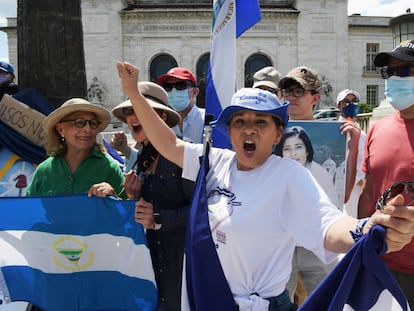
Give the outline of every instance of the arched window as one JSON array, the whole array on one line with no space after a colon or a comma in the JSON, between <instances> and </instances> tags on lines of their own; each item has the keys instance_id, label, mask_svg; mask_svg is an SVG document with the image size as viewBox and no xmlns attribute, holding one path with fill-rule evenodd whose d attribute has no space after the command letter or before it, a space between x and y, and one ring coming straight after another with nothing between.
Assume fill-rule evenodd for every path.
<instances>
[{"instance_id":1,"label":"arched window","mask_svg":"<svg viewBox=\"0 0 414 311\"><path fill-rule=\"evenodd\" d=\"M170 55L166 54L163 54L156 56L152 61L150 65L150 81L151 81L155 82L157 78L161 75L166 73L169 69L173 67L177 67L177 61Z\"/></svg>"},{"instance_id":2,"label":"arched window","mask_svg":"<svg viewBox=\"0 0 414 311\"><path fill-rule=\"evenodd\" d=\"M207 54L202 55L197 62L196 69L196 71L197 85L200 90L200 92L197 98L197 106L204 108L205 108L206 85L207 81L208 66L209 64L210 53L205 53Z\"/></svg>"},{"instance_id":3,"label":"arched window","mask_svg":"<svg viewBox=\"0 0 414 311\"><path fill-rule=\"evenodd\" d=\"M253 84L253 77L254 73L264 67L269 66L273 66L271 59L265 55L256 53L248 57L248 58L245 63L245 87L251 87Z\"/></svg>"}]
</instances>

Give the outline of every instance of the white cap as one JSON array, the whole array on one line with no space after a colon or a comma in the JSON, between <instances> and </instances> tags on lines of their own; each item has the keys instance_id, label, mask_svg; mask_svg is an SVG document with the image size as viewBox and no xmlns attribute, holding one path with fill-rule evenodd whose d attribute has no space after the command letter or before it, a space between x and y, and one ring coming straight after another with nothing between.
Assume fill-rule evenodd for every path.
<instances>
[{"instance_id":1,"label":"white cap","mask_svg":"<svg viewBox=\"0 0 414 311\"><path fill-rule=\"evenodd\" d=\"M358 101L360 101L360 94L357 92L353 90L349 89L346 89L337 94L336 104L339 105L339 104L347 95L351 94L355 96Z\"/></svg>"},{"instance_id":2,"label":"white cap","mask_svg":"<svg viewBox=\"0 0 414 311\"><path fill-rule=\"evenodd\" d=\"M266 86L274 89L278 89L278 83L280 79L280 74L274 67L270 66L261 69L256 72L253 77L254 83L252 87L256 88L260 86Z\"/></svg>"}]
</instances>

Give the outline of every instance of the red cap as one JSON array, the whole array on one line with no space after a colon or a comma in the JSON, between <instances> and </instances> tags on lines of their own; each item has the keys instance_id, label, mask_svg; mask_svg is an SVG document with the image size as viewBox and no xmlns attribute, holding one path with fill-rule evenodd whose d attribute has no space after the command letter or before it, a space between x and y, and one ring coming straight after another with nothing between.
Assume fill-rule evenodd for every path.
<instances>
[{"instance_id":1,"label":"red cap","mask_svg":"<svg viewBox=\"0 0 414 311\"><path fill-rule=\"evenodd\" d=\"M156 83L162 86L167 79L171 77L173 77L181 80L190 81L196 86L197 82L195 77L193 73L189 70L185 68L179 67L172 67L167 73L160 76L156 81Z\"/></svg>"}]
</instances>

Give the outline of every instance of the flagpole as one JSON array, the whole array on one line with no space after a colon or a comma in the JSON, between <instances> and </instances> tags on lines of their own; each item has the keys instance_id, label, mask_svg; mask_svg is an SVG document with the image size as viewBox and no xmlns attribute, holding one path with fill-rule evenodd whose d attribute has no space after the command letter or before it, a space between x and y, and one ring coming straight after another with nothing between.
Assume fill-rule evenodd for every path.
<instances>
[{"instance_id":1,"label":"flagpole","mask_svg":"<svg viewBox=\"0 0 414 311\"><path fill-rule=\"evenodd\" d=\"M202 155L204 156L206 152L208 143L211 147L212 127L210 123L211 122L214 120L214 115L212 114L206 114L205 117L204 123L203 142L203 151Z\"/></svg>"}]
</instances>

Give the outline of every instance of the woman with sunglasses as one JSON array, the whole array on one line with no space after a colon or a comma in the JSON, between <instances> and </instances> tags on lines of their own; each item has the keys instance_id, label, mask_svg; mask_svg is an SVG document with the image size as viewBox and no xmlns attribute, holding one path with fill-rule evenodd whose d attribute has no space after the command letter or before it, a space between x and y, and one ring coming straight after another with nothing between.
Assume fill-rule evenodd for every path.
<instances>
[{"instance_id":1,"label":"woman with sunglasses","mask_svg":"<svg viewBox=\"0 0 414 311\"><path fill-rule=\"evenodd\" d=\"M125 190L129 198L137 200L135 214L135 220L146 228L146 234L151 255L158 291L158 302L157 311L181 311L181 286L185 239L189 212L194 183L181 177L182 169L159 154L158 150L149 141L146 135L146 129L142 124L142 120L135 113L131 101L127 100L115 107L112 112L116 118L127 124L132 136L142 147L134 159L130 157L129 161L134 163L131 170L127 173L124 184ZM175 111L167 106L168 100L167 92L160 86L152 82L138 82L138 89L148 102L150 106L169 128L176 126L180 120L180 115Z\"/></svg>"},{"instance_id":2,"label":"woman with sunglasses","mask_svg":"<svg viewBox=\"0 0 414 311\"><path fill-rule=\"evenodd\" d=\"M298 163L272 154L272 146L280 142L288 118L287 114L288 102L282 103L270 92L252 88L244 88L235 93L231 103L224 109L215 123L216 129L229 135L234 150L211 148L209 155L209 171L206 177L206 189L210 230L219 261L229 286L239 310L291 310L292 306L285 288L290 272L295 244L299 243L310 249L326 262L337 254L331 252L345 252L355 243L350 231L358 232L358 220L345 215L334 207L308 171ZM199 158L203 150L203 144L192 144L179 139L159 118L137 87L139 69L130 64L118 62L117 67L124 91L129 97L135 112L140 119L149 140L162 155L183 168L183 177L195 181L199 168ZM387 206L384 213L376 212L360 231L367 232L376 222L388 227L386 240L389 251L400 250L414 235L414 207L403 207L396 209ZM188 309L183 300L182 310ZM210 269L208 265L199 269ZM395 199L392 203L400 203Z\"/></svg>"},{"instance_id":3,"label":"woman with sunglasses","mask_svg":"<svg viewBox=\"0 0 414 311\"><path fill-rule=\"evenodd\" d=\"M48 115L43 122L45 134L45 148L49 157L36 168L27 191L27 196L44 195L57 195L87 193L100 196L126 196L122 195L124 176L117 162L108 155L103 145L97 143L97 135L106 128L110 121L110 114L108 110L100 106L92 104L82 98L73 98L68 100L61 106ZM102 182L109 182L114 188L108 187Z\"/></svg>"}]
</instances>

